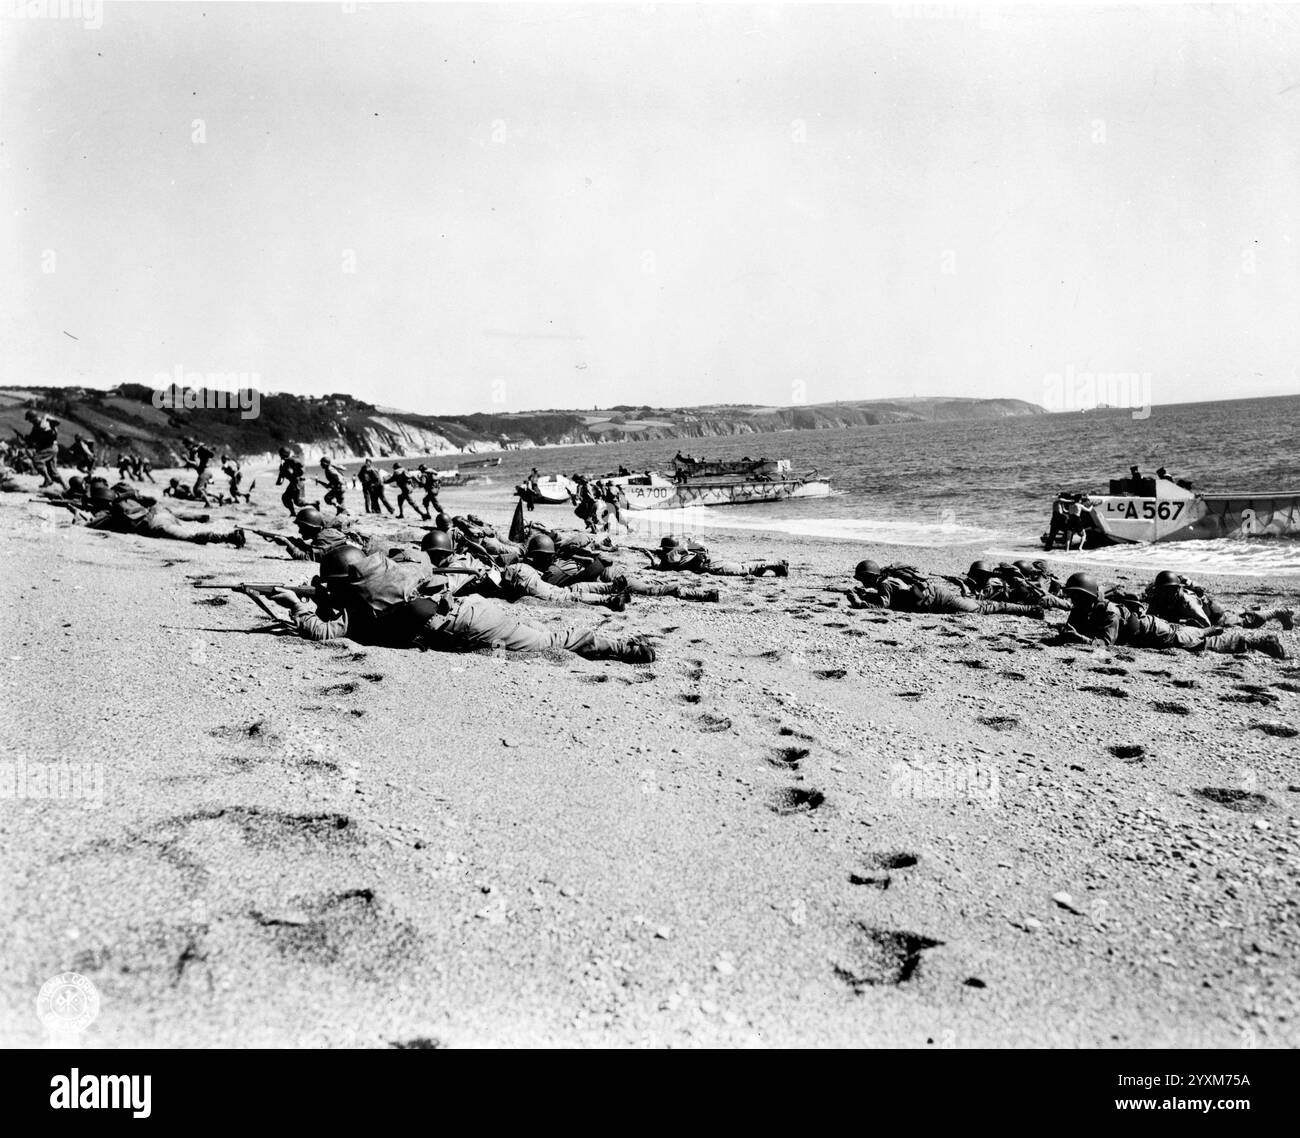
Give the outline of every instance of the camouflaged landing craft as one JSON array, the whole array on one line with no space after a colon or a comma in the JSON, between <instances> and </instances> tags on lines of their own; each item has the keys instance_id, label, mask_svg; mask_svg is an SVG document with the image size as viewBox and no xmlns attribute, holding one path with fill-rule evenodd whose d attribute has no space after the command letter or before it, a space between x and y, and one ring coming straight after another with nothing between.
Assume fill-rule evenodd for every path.
<instances>
[{"instance_id":1,"label":"camouflaged landing craft","mask_svg":"<svg viewBox=\"0 0 1300 1138\"><path fill-rule=\"evenodd\" d=\"M612 480L620 493L620 507L633 510L670 509L697 506L733 505L827 496L831 490L829 480L818 478L816 471L805 474L792 474L789 460L762 460L731 463L676 463L675 479L670 479L651 473Z\"/></svg>"},{"instance_id":2,"label":"camouflaged landing craft","mask_svg":"<svg viewBox=\"0 0 1300 1138\"><path fill-rule=\"evenodd\" d=\"M1300 537L1300 492L1268 491L1201 493L1169 479L1146 477L1135 479L1111 479L1109 494L1090 496L1084 512L1090 523L1085 544L1091 546L1114 544L1248 537Z\"/></svg>"}]
</instances>

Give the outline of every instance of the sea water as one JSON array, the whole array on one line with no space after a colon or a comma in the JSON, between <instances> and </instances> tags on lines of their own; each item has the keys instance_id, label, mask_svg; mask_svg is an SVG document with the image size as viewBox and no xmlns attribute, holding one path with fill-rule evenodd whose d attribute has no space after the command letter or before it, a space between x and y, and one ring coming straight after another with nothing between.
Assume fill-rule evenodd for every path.
<instances>
[{"instance_id":1,"label":"sea water","mask_svg":"<svg viewBox=\"0 0 1300 1138\"><path fill-rule=\"evenodd\" d=\"M1038 537L1046 529L1052 499L1059 489L1105 492L1109 478L1125 476L1134 463L1149 474L1162 465L1203 491L1300 491L1300 396L1152 407L1146 418L1121 409L963 421L900 423L834 430L800 431L502 452L503 463L455 494L474 500L476 510L498 520L514 508L513 488L535 466L543 473L610 474L619 467L668 471L678 450L697 459L789 458L795 472L813 472L832 481L831 497L681 511L629 511L624 514L637 532L649 536L672 529L757 530L868 543L938 547L975 545L1003 557L1043 556ZM1255 575L1300 573L1300 541L1248 539L1168 543L1089 550L1081 558L1109 565ZM567 507L539 507L536 516L543 521L568 522L572 512ZM452 467L455 456L427 458L430 466Z\"/></svg>"}]
</instances>

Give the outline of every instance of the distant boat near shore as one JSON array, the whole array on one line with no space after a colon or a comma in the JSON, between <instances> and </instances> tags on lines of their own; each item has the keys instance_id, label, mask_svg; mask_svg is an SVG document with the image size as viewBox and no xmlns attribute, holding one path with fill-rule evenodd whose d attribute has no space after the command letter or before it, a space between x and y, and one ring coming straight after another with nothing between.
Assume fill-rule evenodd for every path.
<instances>
[{"instance_id":1,"label":"distant boat near shore","mask_svg":"<svg viewBox=\"0 0 1300 1138\"><path fill-rule=\"evenodd\" d=\"M1082 504L1085 521L1085 546L1092 548L1106 545L1254 537L1300 537L1300 491L1253 491L1201 493L1168 478L1111 479L1108 494L1089 495Z\"/></svg>"},{"instance_id":2,"label":"distant boat near shore","mask_svg":"<svg viewBox=\"0 0 1300 1138\"><path fill-rule=\"evenodd\" d=\"M789 460L751 459L710 462L684 458L679 454L674 460L675 475L671 480L653 472L611 480L618 490L620 507L633 510L673 509L695 506L737 505L828 496L831 490L830 480L817 477L817 473L794 474Z\"/></svg>"}]
</instances>

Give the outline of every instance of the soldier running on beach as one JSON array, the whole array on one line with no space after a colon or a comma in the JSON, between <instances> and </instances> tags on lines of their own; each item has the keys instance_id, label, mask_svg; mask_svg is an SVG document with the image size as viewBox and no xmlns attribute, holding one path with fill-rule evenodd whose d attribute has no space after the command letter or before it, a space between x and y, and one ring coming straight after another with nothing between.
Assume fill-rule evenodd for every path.
<instances>
[{"instance_id":1,"label":"soldier running on beach","mask_svg":"<svg viewBox=\"0 0 1300 1138\"><path fill-rule=\"evenodd\" d=\"M385 484L394 483L398 491L397 506L397 517L404 518L404 506L409 504L413 511L426 521L430 521L430 515L423 510L414 500L411 494L412 480L411 474L403 468L399 462L393 462L392 467L392 473L383 480Z\"/></svg>"},{"instance_id":2,"label":"soldier running on beach","mask_svg":"<svg viewBox=\"0 0 1300 1138\"><path fill-rule=\"evenodd\" d=\"M1158 573L1144 595L1148 614L1171 622L1199 627L1231 627L1240 626L1251 629L1259 628L1270 619L1276 619L1284 631L1293 629L1294 613L1290 608L1277 608L1266 611L1246 610L1239 613L1229 612L1212 594L1172 571L1166 570Z\"/></svg>"},{"instance_id":3,"label":"soldier running on beach","mask_svg":"<svg viewBox=\"0 0 1300 1138\"><path fill-rule=\"evenodd\" d=\"M221 468L228 480L231 498L237 504L242 497L247 503L251 503L251 494L241 490L242 476L242 469L239 460L228 455L222 455L221 462Z\"/></svg>"},{"instance_id":4,"label":"soldier running on beach","mask_svg":"<svg viewBox=\"0 0 1300 1138\"><path fill-rule=\"evenodd\" d=\"M35 471L42 477L41 488L55 483L66 489L66 484L57 467L58 445L58 429L60 421L47 415L41 415L33 410L27 410L23 416L31 425L28 435L22 438L30 454Z\"/></svg>"},{"instance_id":5,"label":"soldier running on beach","mask_svg":"<svg viewBox=\"0 0 1300 1138\"><path fill-rule=\"evenodd\" d=\"M441 481L439 473L428 468L426 464L420 463L415 481L418 487L423 488L424 492L421 505L428 513L433 514L441 513L442 509L437 496L441 485Z\"/></svg>"},{"instance_id":6,"label":"soldier running on beach","mask_svg":"<svg viewBox=\"0 0 1300 1138\"><path fill-rule=\"evenodd\" d=\"M1277 634L1252 635L1234 630L1211 628L1194 628L1149 615L1140 615L1137 611L1105 599L1095 578L1086 573L1075 573L1065 582L1065 593L1072 603L1072 611L1059 636L1066 643L1117 645L1144 648L1176 648L1195 652L1204 651L1229 654L1257 651L1277 659L1289 659L1289 653Z\"/></svg>"},{"instance_id":7,"label":"soldier running on beach","mask_svg":"<svg viewBox=\"0 0 1300 1138\"><path fill-rule=\"evenodd\" d=\"M284 590L271 598L289 611L301 637L317 641L346 637L363 644L422 648L455 652L497 647L512 651L566 650L590 659L616 659L631 663L650 663L656 658L653 647L641 637L616 637L577 628L544 628L519 618L509 605L483 597L421 596L420 585L429 577L425 568L399 563L378 555L368 557L354 547L342 546L328 554L320 567L324 596L313 605Z\"/></svg>"},{"instance_id":8,"label":"soldier running on beach","mask_svg":"<svg viewBox=\"0 0 1300 1138\"><path fill-rule=\"evenodd\" d=\"M303 490L305 482L305 469L302 463L292 455L288 448L281 448L279 454L281 461L276 481L277 486L287 482L288 484L281 500L291 516L296 516L297 512L308 504L303 499ZM314 503L318 509L319 503Z\"/></svg>"},{"instance_id":9,"label":"soldier running on beach","mask_svg":"<svg viewBox=\"0 0 1300 1138\"><path fill-rule=\"evenodd\" d=\"M857 563L854 575L859 585L846 593L851 608L885 608L907 612L950 614L963 613L986 615L1018 615L1042 619L1044 610L1039 606L965 597L958 591L927 578L911 567L898 565L883 567L869 559Z\"/></svg>"},{"instance_id":10,"label":"soldier running on beach","mask_svg":"<svg viewBox=\"0 0 1300 1138\"><path fill-rule=\"evenodd\" d=\"M344 494L345 489L343 480L338 471L333 465L328 456L323 456L320 460L320 465L325 476L324 481L316 480L328 488L323 500L326 505L334 505L337 514L345 513Z\"/></svg>"}]
</instances>

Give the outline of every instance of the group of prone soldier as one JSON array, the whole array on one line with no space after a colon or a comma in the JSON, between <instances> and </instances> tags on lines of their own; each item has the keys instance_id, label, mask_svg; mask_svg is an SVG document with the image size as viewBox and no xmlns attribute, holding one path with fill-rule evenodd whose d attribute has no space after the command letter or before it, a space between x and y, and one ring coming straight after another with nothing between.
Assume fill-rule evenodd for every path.
<instances>
[{"instance_id":1,"label":"group of prone soldier","mask_svg":"<svg viewBox=\"0 0 1300 1138\"><path fill-rule=\"evenodd\" d=\"M788 564L783 561L732 562L714 559L705 546L665 537L657 550L641 549L655 574L620 568L610 554L615 547L586 533L562 533L531 523L521 542L511 541L475 515L452 518L442 512L421 541L419 554L363 535L309 507L296 515L297 539L266 531L253 531L285 549L291 559L318 561L321 569L310 590L258 586L258 592L289 611L291 622L302 636L318 641L345 637L366 644L459 651L496 647L512 650L564 649L588 658L644 663L655 659L654 647L641 635L615 636L591 629L545 627L518 616L514 605L595 606L622 612L633 595L715 603L718 589L656 579L661 572L714 576L788 576Z\"/></svg>"},{"instance_id":2,"label":"group of prone soldier","mask_svg":"<svg viewBox=\"0 0 1300 1138\"><path fill-rule=\"evenodd\" d=\"M1229 610L1208 591L1170 570L1161 571L1140 596L1114 586L1105 592L1089 573L1075 573L1062 584L1041 560L998 564L976 560L964 576L929 577L906 565L883 566L866 559L855 567L856 586L844 591L853 608L886 608L909 612L1020 615L1044 620L1049 609L1068 610L1065 624L1053 627L1057 642L1236 654L1257 651L1277 659L1289 658L1289 650L1277 634L1253 631L1274 619L1285 632L1293 629L1293 612L1290 608Z\"/></svg>"}]
</instances>

